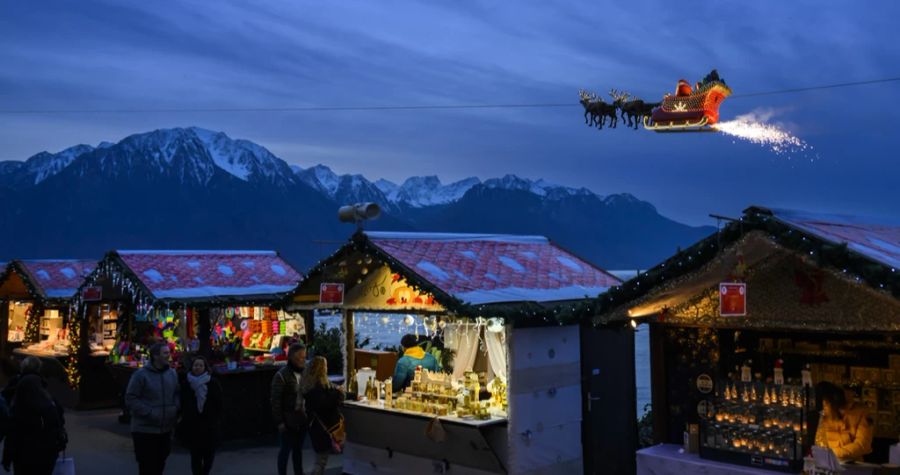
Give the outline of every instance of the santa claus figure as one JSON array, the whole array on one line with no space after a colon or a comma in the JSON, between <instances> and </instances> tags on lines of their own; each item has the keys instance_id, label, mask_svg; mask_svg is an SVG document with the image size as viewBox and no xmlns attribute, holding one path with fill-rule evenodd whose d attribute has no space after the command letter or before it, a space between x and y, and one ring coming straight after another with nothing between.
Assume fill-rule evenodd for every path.
<instances>
[{"instance_id":1,"label":"santa claus figure","mask_svg":"<svg viewBox=\"0 0 900 475\"><path fill-rule=\"evenodd\" d=\"M689 83L685 79L680 79L677 86L676 91L676 97L684 97L692 95L692 89Z\"/></svg>"}]
</instances>

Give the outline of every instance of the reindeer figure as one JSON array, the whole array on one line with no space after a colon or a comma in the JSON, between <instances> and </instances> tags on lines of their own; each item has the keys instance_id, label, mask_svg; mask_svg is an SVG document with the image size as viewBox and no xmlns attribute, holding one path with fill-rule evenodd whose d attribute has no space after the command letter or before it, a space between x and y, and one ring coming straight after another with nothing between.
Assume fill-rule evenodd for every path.
<instances>
[{"instance_id":1,"label":"reindeer figure","mask_svg":"<svg viewBox=\"0 0 900 475\"><path fill-rule=\"evenodd\" d=\"M620 92L613 88L610 93L614 100L613 104L615 104L621 111L622 120L626 122L628 126L637 129L645 116L650 116L654 108L659 106L661 103L646 103L642 100L634 98L626 92Z\"/></svg>"},{"instance_id":2,"label":"reindeer figure","mask_svg":"<svg viewBox=\"0 0 900 475\"><path fill-rule=\"evenodd\" d=\"M605 102L600 98L595 95L592 95L597 106L597 112L600 117L600 129L608 117L610 121L609 127L616 128L618 118L616 112L616 108L615 104L609 104Z\"/></svg>"},{"instance_id":3,"label":"reindeer figure","mask_svg":"<svg viewBox=\"0 0 900 475\"><path fill-rule=\"evenodd\" d=\"M585 110L584 115L586 125L594 126L595 119L596 115L593 110L589 94L584 90L579 90L580 102L583 106Z\"/></svg>"},{"instance_id":4,"label":"reindeer figure","mask_svg":"<svg viewBox=\"0 0 900 475\"><path fill-rule=\"evenodd\" d=\"M617 121L616 109L615 105L606 103L595 94L580 90L579 92L580 98L580 102L583 106L585 110L585 123L591 126L596 125L601 130L606 123L606 119L610 118L610 127L615 128Z\"/></svg>"}]
</instances>

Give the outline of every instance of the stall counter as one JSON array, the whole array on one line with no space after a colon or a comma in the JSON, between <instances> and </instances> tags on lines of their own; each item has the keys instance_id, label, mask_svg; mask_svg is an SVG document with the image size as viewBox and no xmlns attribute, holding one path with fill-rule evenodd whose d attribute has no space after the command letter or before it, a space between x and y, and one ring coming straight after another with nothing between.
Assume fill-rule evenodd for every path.
<instances>
[{"instance_id":1,"label":"stall counter","mask_svg":"<svg viewBox=\"0 0 900 475\"><path fill-rule=\"evenodd\" d=\"M688 473L701 473L707 475L770 475L784 473L702 459L696 454L684 453L681 446L673 444L660 444L637 451L637 475L682 475ZM852 463L843 466L842 475L872 475L876 473L896 473L894 472L884 472L881 466L870 464Z\"/></svg>"},{"instance_id":2,"label":"stall counter","mask_svg":"<svg viewBox=\"0 0 900 475\"><path fill-rule=\"evenodd\" d=\"M344 403L347 406L353 406L391 413L403 414L422 418L428 420L432 420L436 416L417 412L393 408L384 407L384 402L380 401L376 404L370 404L364 401L348 401ZM466 419L455 416L439 416L438 419L444 422L475 427L485 427L500 424L505 424L508 419L494 416L487 420Z\"/></svg>"},{"instance_id":3,"label":"stall counter","mask_svg":"<svg viewBox=\"0 0 900 475\"><path fill-rule=\"evenodd\" d=\"M344 472L359 475L383 473L452 473L460 475L475 475L507 473L508 456L507 442L508 434L507 419L494 418L484 421L464 420L454 416L439 417L413 412L396 410L362 402L347 401L343 409L347 430L347 442L343 458ZM440 421L439 428L434 421Z\"/></svg>"}]
</instances>

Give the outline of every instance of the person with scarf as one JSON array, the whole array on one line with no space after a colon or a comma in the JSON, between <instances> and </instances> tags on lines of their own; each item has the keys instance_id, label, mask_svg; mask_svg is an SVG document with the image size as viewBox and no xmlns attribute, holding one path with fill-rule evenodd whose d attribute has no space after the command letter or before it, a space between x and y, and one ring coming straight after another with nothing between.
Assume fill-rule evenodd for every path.
<instances>
[{"instance_id":1,"label":"person with scarf","mask_svg":"<svg viewBox=\"0 0 900 475\"><path fill-rule=\"evenodd\" d=\"M429 353L427 353L419 346L417 337L411 334L405 334L400 341L404 351L403 356L399 358L396 364L392 383L393 393L398 394L406 387L410 385L415 374L415 370L417 366L421 366L423 370L428 370L433 372L438 371L439 367L438 363L435 357Z\"/></svg>"},{"instance_id":2,"label":"person with scarf","mask_svg":"<svg viewBox=\"0 0 900 475\"><path fill-rule=\"evenodd\" d=\"M278 475L286 475L288 459L291 458L295 475L303 475L302 450L308 427L308 422L304 407L303 395L300 390L300 381L306 365L307 350L303 343L293 343L288 350L288 364L274 375L271 383L270 402L273 418L280 434L280 447L277 460Z\"/></svg>"},{"instance_id":3,"label":"person with scarf","mask_svg":"<svg viewBox=\"0 0 900 475\"><path fill-rule=\"evenodd\" d=\"M12 468L14 474L37 475L52 475L59 452L65 449L66 439L62 406L54 401L44 387L42 379L34 374L27 374L19 380L11 408L11 423L9 433L4 445L2 464L6 472Z\"/></svg>"},{"instance_id":4,"label":"person with scarf","mask_svg":"<svg viewBox=\"0 0 900 475\"><path fill-rule=\"evenodd\" d=\"M201 356L195 356L192 361L190 370L181 381L181 420L178 427L177 433L190 450L192 475L208 475L212 468L216 449L220 443L221 421L223 406L223 394L221 386L217 380L211 376L207 360Z\"/></svg>"},{"instance_id":5,"label":"person with scarf","mask_svg":"<svg viewBox=\"0 0 900 475\"><path fill-rule=\"evenodd\" d=\"M336 451L331 433L329 429L339 425L342 419L339 407L344 399L344 394L329 382L327 371L327 361L324 357L316 356L308 367L301 381L301 391L304 395L306 412L309 419L309 434L316 457L313 475L324 475L329 455Z\"/></svg>"}]
</instances>

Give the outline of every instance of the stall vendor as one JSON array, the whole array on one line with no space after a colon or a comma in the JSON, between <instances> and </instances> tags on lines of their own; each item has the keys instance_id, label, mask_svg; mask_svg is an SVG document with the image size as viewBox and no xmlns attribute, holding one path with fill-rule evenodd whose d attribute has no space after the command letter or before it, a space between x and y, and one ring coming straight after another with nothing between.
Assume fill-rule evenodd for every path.
<instances>
[{"instance_id":1,"label":"stall vendor","mask_svg":"<svg viewBox=\"0 0 900 475\"><path fill-rule=\"evenodd\" d=\"M817 385L816 392L821 401L822 411L815 438L815 445L830 448L840 460L862 460L863 456L872 452L873 426L873 421L865 408L847 400L845 390L831 383L823 382Z\"/></svg>"},{"instance_id":2,"label":"stall vendor","mask_svg":"<svg viewBox=\"0 0 900 475\"><path fill-rule=\"evenodd\" d=\"M398 359L392 381L393 392L398 393L411 384L414 376L416 367L421 366L423 370L428 370L434 372L438 371L438 363L435 357L429 353L426 353L417 343L417 337L411 334L407 334L402 337L401 342L404 353L402 357Z\"/></svg>"}]
</instances>

